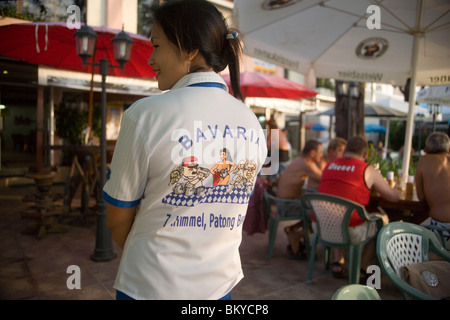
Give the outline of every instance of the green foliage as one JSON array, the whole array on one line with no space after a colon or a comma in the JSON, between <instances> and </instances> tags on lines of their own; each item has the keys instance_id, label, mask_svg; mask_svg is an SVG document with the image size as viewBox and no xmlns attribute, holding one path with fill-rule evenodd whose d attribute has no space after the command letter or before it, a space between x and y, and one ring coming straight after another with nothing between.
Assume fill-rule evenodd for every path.
<instances>
[{"instance_id":1,"label":"green foliage","mask_svg":"<svg viewBox=\"0 0 450 320\"><path fill-rule=\"evenodd\" d=\"M32 21L36 22L43 21L45 20L43 16L44 12L40 6L40 14L39 16L33 13L26 12L22 13L17 12L16 8L14 7L8 6L8 3L4 4L0 4L0 16ZM44 9L45 11L45 6Z\"/></svg>"},{"instance_id":2,"label":"green foliage","mask_svg":"<svg viewBox=\"0 0 450 320\"><path fill-rule=\"evenodd\" d=\"M80 108L71 105L64 102L61 102L59 106L55 112L56 128L56 132L58 136L66 140L69 144L74 145L81 145L83 136L82 137L82 132L87 125L87 112L83 112Z\"/></svg>"},{"instance_id":3,"label":"green foliage","mask_svg":"<svg viewBox=\"0 0 450 320\"><path fill-rule=\"evenodd\" d=\"M381 158L376 151L374 145L369 145L368 159L368 163L378 168L383 176L386 176L388 171L393 171L396 176L399 169L402 169L402 158L396 158L392 159L388 157L384 159ZM415 161L411 156L408 175L415 175L417 162Z\"/></svg>"},{"instance_id":4,"label":"green foliage","mask_svg":"<svg viewBox=\"0 0 450 320\"><path fill-rule=\"evenodd\" d=\"M392 120L391 122L390 120L389 133L389 146L394 150L398 150L403 146L404 142L404 138L406 134L406 122L404 121Z\"/></svg>"},{"instance_id":5,"label":"green foliage","mask_svg":"<svg viewBox=\"0 0 450 320\"><path fill-rule=\"evenodd\" d=\"M334 91L334 86L333 82L329 79L317 78L316 81L316 87L321 87L329 89L333 91Z\"/></svg>"},{"instance_id":6,"label":"green foliage","mask_svg":"<svg viewBox=\"0 0 450 320\"><path fill-rule=\"evenodd\" d=\"M93 135L97 137L100 137L101 135L101 105L99 104L94 104L93 108L92 123L92 127Z\"/></svg>"}]
</instances>

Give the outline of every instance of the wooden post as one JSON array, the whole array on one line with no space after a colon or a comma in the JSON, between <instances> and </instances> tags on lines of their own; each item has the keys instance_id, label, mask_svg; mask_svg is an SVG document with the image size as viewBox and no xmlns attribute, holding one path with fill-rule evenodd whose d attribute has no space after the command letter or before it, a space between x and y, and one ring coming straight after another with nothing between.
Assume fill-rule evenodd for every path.
<instances>
[{"instance_id":1,"label":"wooden post","mask_svg":"<svg viewBox=\"0 0 450 320\"><path fill-rule=\"evenodd\" d=\"M44 132L44 86L37 86L37 113L36 117L37 121L36 126L36 162L37 168L42 168L44 164L43 157Z\"/></svg>"},{"instance_id":2,"label":"wooden post","mask_svg":"<svg viewBox=\"0 0 450 320\"><path fill-rule=\"evenodd\" d=\"M364 136L364 83L355 83L341 82L346 90L340 91L339 87L340 83L337 82L335 89L336 102L335 106L336 126L336 136L349 140L352 136L359 135Z\"/></svg>"},{"instance_id":3,"label":"wooden post","mask_svg":"<svg viewBox=\"0 0 450 320\"><path fill-rule=\"evenodd\" d=\"M336 99L335 106L335 125L336 137L347 139L348 133L347 111L348 107L348 97L347 92L343 93L339 92L338 84L336 84L335 89L335 95ZM346 82L344 85L348 85Z\"/></svg>"}]
</instances>

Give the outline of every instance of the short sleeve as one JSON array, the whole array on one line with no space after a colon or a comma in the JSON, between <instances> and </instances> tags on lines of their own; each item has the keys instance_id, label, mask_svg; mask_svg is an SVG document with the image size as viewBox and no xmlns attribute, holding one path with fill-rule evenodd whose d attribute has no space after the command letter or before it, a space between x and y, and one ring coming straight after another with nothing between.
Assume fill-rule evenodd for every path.
<instances>
[{"instance_id":1,"label":"short sleeve","mask_svg":"<svg viewBox=\"0 0 450 320\"><path fill-rule=\"evenodd\" d=\"M148 160L149 158L145 141L142 136L139 123L126 112L122 119L121 127L111 163L110 176L103 189L103 197L106 202L117 207L128 208L133 207L138 205L143 194L146 185L148 174L149 164Z\"/></svg>"}]
</instances>

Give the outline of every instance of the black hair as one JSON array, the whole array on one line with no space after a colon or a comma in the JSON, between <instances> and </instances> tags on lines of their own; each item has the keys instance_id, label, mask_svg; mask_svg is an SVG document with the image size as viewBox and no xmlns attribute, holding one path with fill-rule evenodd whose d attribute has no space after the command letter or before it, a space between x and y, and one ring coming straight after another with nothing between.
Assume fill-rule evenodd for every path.
<instances>
[{"instance_id":1,"label":"black hair","mask_svg":"<svg viewBox=\"0 0 450 320\"><path fill-rule=\"evenodd\" d=\"M205 0L176 0L163 2L162 5L156 4L152 6L153 18L153 23L157 23L163 30L168 39L179 48L191 52L198 49L204 58L207 64L217 73L224 70L228 65L230 73L231 88L234 96L243 101L243 96L240 87L240 59L242 52L242 46L239 37L227 36L238 34L237 30L228 28L225 19L219 10L212 4Z\"/></svg>"},{"instance_id":2,"label":"black hair","mask_svg":"<svg viewBox=\"0 0 450 320\"><path fill-rule=\"evenodd\" d=\"M317 151L320 145L322 145L322 143L317 140L311 139L306 142L304 147L302 151L303 156L304 155L308 155L311 151Z\"/></svg>"}]
</instances>

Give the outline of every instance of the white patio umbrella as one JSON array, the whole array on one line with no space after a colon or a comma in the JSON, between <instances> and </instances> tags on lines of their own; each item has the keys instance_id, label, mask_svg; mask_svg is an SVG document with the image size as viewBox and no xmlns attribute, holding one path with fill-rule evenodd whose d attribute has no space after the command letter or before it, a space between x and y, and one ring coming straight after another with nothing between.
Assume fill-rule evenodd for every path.
<instances>
[{"instance_id":1,"label":"white patio umbrella","mask_svg":"<svg viewBox=\"0 0 450 320\"><path fill-rule=\"evenodd\" d=\"M445 86L430 86L423 89L418 92L416 100L419 103L433 104L442 105L450 105L450 84Z\"/></svg>"},{"instance_id":2,"label":"white patio umbrella","mask_svg":"<svg viewBox=\"0 0 450 320\"><path fill-rule=\"evenodd\" d=\"M436 117L439 112L442 105L450 105L450 85L446 86L430 86L419 91L417 94L416 102L420 103L424 103L430 105L430 110L432 110L433 122L433 132L436 128ZM438 106L437 111L431 109L435 108L432 106Z\"/></svg>"},{"instance_id":3,"label":"white patio umbrella","mask_svg":"<svg viewBox=\"0 0 450 320\"><path fill-rule=\"evenodd\" d=\"M450 84L450 1L446 0L287 0L280 1L269 0L235 0L234 14L237 26L244 36L244 53L307 75L314 74L319 77L353 81L388 83L402 85L410 78L409 112L408 112L403 165L404 172L408 172L412 138L415 100L415 85L426 85Z\"/></svg>"},{"instance_id":4,"label":"white patio umbrella","mask_svg":"<svg viewBox=\"0 0 450 320\"><path fill-rule=\"evenodd\" d=\"M399 110L384 106L370 103L366 103L365 105L364 103L364 116L366 117L389 118L406 118L407 114ZM320 115L324 115L333 116L335 115L335 109L334 107L324 112L320 113Z\"/></svg>"}]
</instances>

